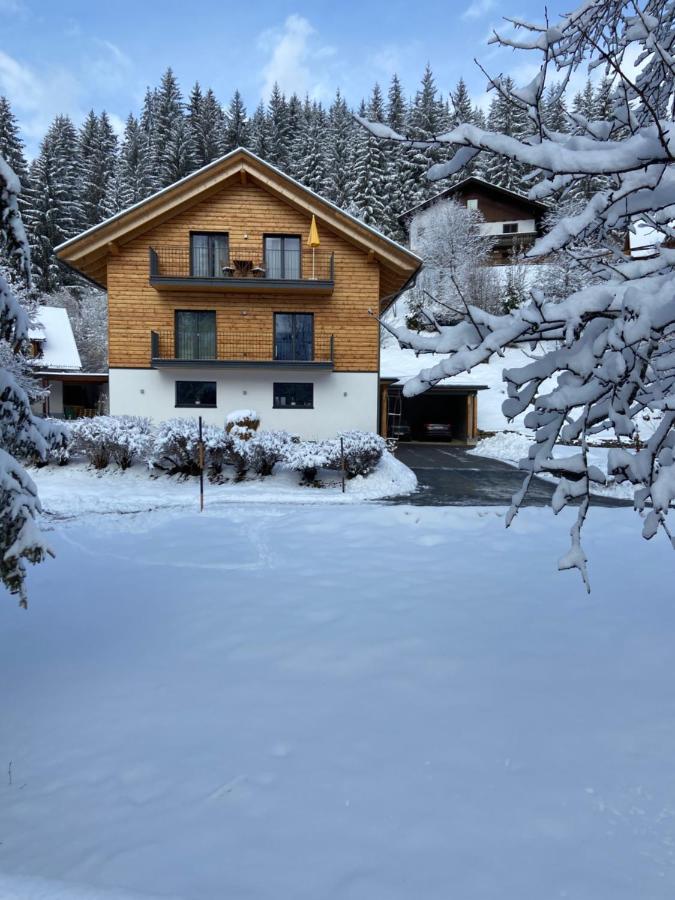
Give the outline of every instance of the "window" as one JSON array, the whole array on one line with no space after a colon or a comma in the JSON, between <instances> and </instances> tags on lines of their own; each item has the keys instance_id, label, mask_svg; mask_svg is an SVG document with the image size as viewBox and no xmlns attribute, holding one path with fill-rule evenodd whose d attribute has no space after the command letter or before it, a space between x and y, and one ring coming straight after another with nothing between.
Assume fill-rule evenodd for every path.
<instances>
[{"instance_id":1,"label":"window","mask_svg":"<svg viewBox=\"0 0 675 900\"><path fill-rule=\"evenodd\" d=\"M301 279L301 245L299 236L269 235L264 237L264 249L266 277L276 279Z\"/></svg>"},{"instance_id":2,"label":"window","mask_svg":"<svg viewBox=\"0 0 675 900\"><path fill-rule=\"evenodd\" d=\"M175 311L175 359L195 360L216 359L216 315L215 311Z\"/></svg>"},{"instance_id":3,"label":"window","mask_svg":"<svg viewBox=\"0 0 675 900\"><path fill-rule=\"evenodd\" d=\"M281 361L311 361L313 357L313 313L274 313L274 359Z\"/></svg>"},{"instance_id":4,"label":"window","mask_svg":"<svg viewBox=\"0 0 675 900\"><path fill-rule=\"evenodd\" d=\"M199 407L216 408L216 382L210 381L176 381L176 407Z\"/></svg>"},{"instance_id":5,"label":"window","mask_svg":"<svg viewBox=\"0 0 675 900\"><path fill-rule=\"evenodd\" d=\"M313 409L313 383L274 383L273 388L273 407L279 409L285 408L308 409Z\"/></svg>"},{"instance_id":6,"label":"window","mask_svg":"<svg viewBox=\"0 0 675 900\"><path fill-rule=\"evenodd\" d=\"M190 273L192 277L213 278L223 278L223 268L227 266L229 257L228 246L228 235L224 233L195 232L190 234Z\"/></svg>"},{"instance_id":7,"label":"window","mask_svg":"<svg viewBox=\"0 0 675 900\"><path fill-rule=\"evenodd\" d=\"M470 199L468 199L466 205L467 209L477 210L478 208L478 200L474 198Z\"/></svg>"},{"instance_id":8,"label":"window","mask_svg":"<svg viewBox=\"0 0 675 900\"><path fill-rule=\"evenodd\" d=\"M518 232L518 223L504 223L502 227L504 234L512 234Z\"/></svg>"}]
</instances>

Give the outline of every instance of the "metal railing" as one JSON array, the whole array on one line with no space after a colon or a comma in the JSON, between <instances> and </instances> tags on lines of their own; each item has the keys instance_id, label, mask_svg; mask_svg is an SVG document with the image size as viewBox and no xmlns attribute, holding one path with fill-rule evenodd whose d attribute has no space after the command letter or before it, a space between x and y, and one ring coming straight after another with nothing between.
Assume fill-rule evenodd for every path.
<instances>
[{"instance_id":1,"label":"metal railing","mask_svg":"<svg viewBox=\"0 0 675 900\"><path fill-rule=\"evenodd\" d=\"M223 253L213 249L193 248L183 245L160 245L149 248L150 278L187 279L191 278L220 280L263 279L277 281L292 280L306 282L317 281L334 282L334 254L330 252L305 248L295 252L280 250L265 250L258 246L230 246L226 258Z\"/></svg>"},{"instance_id":2,"label":"metal railing","mask_svg":"<svg viewBox=\"0 0 675 900\"><path fill-rule=\"evenodd\" d=\"M150 331L152 361L233 362L243 362L287 365L293 363L316 364L332 364L334 360L334 335L315 334L312 347L301 347L291 349L286 341L276 339L272 333L255 334L222 332L182 335L171 329Z\"/></svg>"}]
</instances>

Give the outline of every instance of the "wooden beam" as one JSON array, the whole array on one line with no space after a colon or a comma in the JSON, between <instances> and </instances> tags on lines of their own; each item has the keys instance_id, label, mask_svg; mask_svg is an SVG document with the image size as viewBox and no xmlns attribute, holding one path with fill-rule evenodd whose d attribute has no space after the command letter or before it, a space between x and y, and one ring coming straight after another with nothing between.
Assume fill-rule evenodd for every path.
<instances>
[{"instance_id":1,"label":"wooden beam","mask_svg":"<svg viewBox=\"0 0 675 900\"><path fill-rule=\"evenodd\" d=\"M247 172L245 168L242 167L239 171L241 185L246 186L248 182Z\"/></svg>"},{"instance_id":2,"label":"wooden beam","mask_svg":"<svg viewBox=\"0 0 675 900\"><path fill-rule=\"evenodd\" d=\"M119 245L114 241L107 243L107 249L110 254L114 256L119 256Z\"/></svg>"}]
</instances>

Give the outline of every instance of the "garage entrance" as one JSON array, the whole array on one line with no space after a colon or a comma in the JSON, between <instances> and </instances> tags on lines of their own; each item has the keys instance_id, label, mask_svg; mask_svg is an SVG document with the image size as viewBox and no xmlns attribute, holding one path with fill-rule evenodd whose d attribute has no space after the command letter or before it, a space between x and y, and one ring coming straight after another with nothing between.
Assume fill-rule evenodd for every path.
<instances>
[{"instance_id":1,"label":"garage entrance","mask_svg":"<svg viewBox=\"0 0 675 900\"><path fill-rule=\"evenodd\" d=\"M401 382L383 381L381 395L382 410L381 427L383 435L404 440L471 444L477 439L477 393L484 386L437 386L416 397L403 397Z\"/></svg>"}]
</instances>

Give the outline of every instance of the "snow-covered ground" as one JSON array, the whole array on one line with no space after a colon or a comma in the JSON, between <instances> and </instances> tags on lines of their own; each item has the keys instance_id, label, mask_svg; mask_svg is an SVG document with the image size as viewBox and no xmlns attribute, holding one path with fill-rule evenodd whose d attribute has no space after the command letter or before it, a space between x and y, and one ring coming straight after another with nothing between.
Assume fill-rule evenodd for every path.
<instances>
[{"instance_id":1,"label":"snow-covered ground","mask_svg":"<svg viewBox=\"0 0 675 900\"><path fill-rule=\"evenodd\" d=\"M32 469L30 474L37 485L44 512L59 517L68 517L95 514L136 513L158 509L195 509L199 502L198 478L184 480L161 473L152 475L144 464L139 464L124 472L113 466L98 473L82 461L74 461L65 466L52 465L39 469ZM416 490L417 480L413 472L389 453L385 453L377 467L367 478L359 477L346 480L346 491L342 494L339 471L324 471L320 473L323 488L301 486L299 473L277 466L274 475L263 478L251 477L240 483L211 484L205 479L205 503L207 507L240 502L253 503L351 503L408 494Z\"/></svg>"},{"instance_id":2,"label":"snow-covered ground","mask_svg":"<svg viewBox=\"0 0 675 900\"><path fill-rule=\"evenodd\" d=\"M593 509L586 538L594 591L589 599L575 575L555 572L555 559L566 550L571 514L526 508L506 533L502 510L360 505L211 504L201 516L185 509L57 521L50 536L57 557L31 571L29 611L0 595L0 897L4 900L142 900L147 896L191 900L373 900L448 899L672 900L675 890L675 704L672 551L665 541L643 542L635 514L627 509Z\"/></svg>"}]
</instances>

